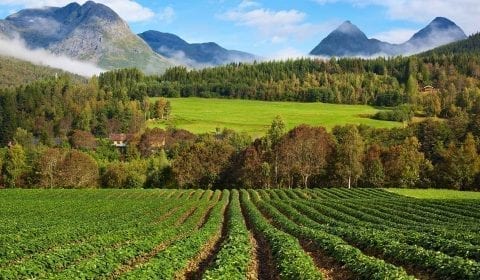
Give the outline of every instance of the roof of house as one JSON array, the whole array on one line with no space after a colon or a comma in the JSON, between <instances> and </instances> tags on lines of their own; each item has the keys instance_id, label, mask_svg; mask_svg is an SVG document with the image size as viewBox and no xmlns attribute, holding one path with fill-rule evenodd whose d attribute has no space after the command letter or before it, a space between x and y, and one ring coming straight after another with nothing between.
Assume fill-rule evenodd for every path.
<instances>
[{"instance_id":1,"label":"roof of house","mask_svg":"<svg viewBox=\"0 0 480 280\"><path fill-rule=\"evenodd\" d=\"M122 133L123 134L111 134L109 135L109 139L112 141L127 141L127 135Z\"/></svg>"}]
</instances>

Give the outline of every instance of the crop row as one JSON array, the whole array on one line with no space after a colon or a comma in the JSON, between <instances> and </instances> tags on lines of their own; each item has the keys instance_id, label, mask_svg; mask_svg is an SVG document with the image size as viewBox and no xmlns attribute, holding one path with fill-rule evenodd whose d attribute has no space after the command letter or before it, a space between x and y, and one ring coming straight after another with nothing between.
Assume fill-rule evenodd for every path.
<instances>
[{"instance_id":1,"label":"crop row","mask_svg":"<svg viewBox=\"0 0 480 280\"><path fill-rule=\"evenodd\" d=\"M113 261L115 255L121 258L127 258L129 254L136 255L148 248L151 243L155 243L159 239L175 236L175 233L167 233L162 230L166 227L177 228L173 226L183 214L199 202L190 201L192 202L185 203L183 207L164 220L159 222L139 220L130 228L113 234L109 233L94 235L94 239L84 243L79 244L75 242L43 253L38 253L34 255L26 261L1 269L0 274L2 279L11 279L41 277L43 278L57 276L65 279L85 274L96 275L96 273L104 273L108 271L106 267L117 265L118 262ZM106 263L104 259L111 259ZM201 210L196 212L201 214ZM207 201L203 202L205 206ZM171 206L164 206L168 208Z\"/></svg>"},{"instance_id":2,"label":"crop row","mask_svg":"<svg viewBox=\"0 0 480 280\"><path fill-rule=\"evenodd\" d=\"M153 256L149 261L136 266L135 269L121 276L120 279L172 279L183 276L181 274L187 272L186 268L191 260L202 253L204 249L204 245L209 243L211 239L218 239L224 218L224 212L229 200L229 191L223 191L221 201L215 204L209 213L204 224L198 225L192 227L182 228L178 233L182 233L182 238L180 238L171 245L162 250Z\"/></svg>"},{"instance_id":3,"label":"crop row","mask_svg":"<svg viewBox=\"0 0 480 280\"><path fill-rule=\"evenodd\" d=\"M432 274L442 279L479 279L480 275L480 264L474 261L464 259L460 257L451 257L440 252L431 250L427 250L421 247L402 243L395 236L391 236L381 231L376 231L368 228L331 226L315 222L316 217L316 213L312 212L297 212L291 209L287 204L283 204L282 210L290 210L286 214L297 219L298 222L309 228L321 230L340 237L345 240L361 248L376 251L382 256L395 261L404 265L414 265L428 271L432 271Z\"/></svg>"},{"instance_id":4,"label":"crop row","mask_svg":"<svg viewBox=\"0 0 480 280\"><path fill-rule=\"evenodd\" d=\"M241 194L241 202L245 208L245 213L252 225L266 240L271 249L273 258L276 263L277 269L282 279L323 279L322 275L316 267L313 261L302 248L297 239L271 225L262 215L250 199L248 192L242 189Z\"/></svg>"},{"instance_id":5,"label":"crop row","mask_svg":"<svg viewBox=\"0 0 480 280\"><path fill-rule=\"evenodd\" d=\"M249 269L252 259L253 249L250 241L249 232L246 226L241 210L239 198L239 193L237 190L233 190L231 194L231 199L227 214L227 237L216 257L216 259L212 266L208 268L202 278L206 280L221 279L229 280L230 279L248 279L249 273L253 273Z\"/></svg>"}]
</instances>

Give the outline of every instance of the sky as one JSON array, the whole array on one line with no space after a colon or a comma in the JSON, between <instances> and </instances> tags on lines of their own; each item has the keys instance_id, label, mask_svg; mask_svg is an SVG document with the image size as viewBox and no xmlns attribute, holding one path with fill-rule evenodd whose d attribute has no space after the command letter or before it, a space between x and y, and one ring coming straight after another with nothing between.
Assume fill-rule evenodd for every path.
<instances>
[{"instance_id":1,"label":"sky","mask_svg":"<svg viewBox=\"0 0 480 280\"><path fill-rule=\"evenodd\" d=\"M132 0L96 0L95 2L106 4L127 21L135 33L151 30L173 33L191 43L206 42L215 42L226 48L249 52L267 58L279 59L283 58L305 56L326 36L345 20L349 20L365 32L367 36L393 43L403 42L438 16L447 17L455 22L469 35L480 31L480 5L479 0L301 0L292 1L272 0L263 1L245 0L172 0L168 1ZM24 8L48 6L64 6L73 1L65 0L0 0L0 18L4 18L10 14ZM84 0L76 2L83 4Z\"/></svg>"}]
</instances>

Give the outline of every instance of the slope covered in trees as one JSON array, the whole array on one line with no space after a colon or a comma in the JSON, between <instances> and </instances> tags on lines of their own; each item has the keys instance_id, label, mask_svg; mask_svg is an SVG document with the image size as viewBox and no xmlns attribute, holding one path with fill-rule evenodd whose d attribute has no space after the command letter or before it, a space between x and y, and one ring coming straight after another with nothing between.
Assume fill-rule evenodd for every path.
<instances>
[{"instance_id":1,"label":"slope covered in trees","mask_svg":"<svg viewBox=\"0 0 480 280\"><path fill-rule=\"evenodd\" d=\"M267 188L343 186L362 187L429 187L463 189L478 189L480 178L480 159L478 151L480 135L480 82L476 73L480 57L475 55L437 56L369 60L349 59L324 61L304 60L246 65L241 64L190 72L176 67L161 77L146 76L136 69L119 70L105 73L79 84L64 76L40 81L0 91L0 140L2 145L11 144L1 150L2 187L149 187L216 188L234 187ZM440 121L436 118L390 130L361 126L334 127L330 133L321 127L301 125L287 131L281 118L275 119L265 137L253 140L248 135L221 129L212 134L198 135L173 127L166 129L145 129L145 121L151 117L160 118L176 109L165 102L149 104L149 96L189 95L188 88L197 95L228 97L263 99L268 96L281 100L309 101L307 93L317 92L319 97L331 96L315 90L323 87L329 92L337 90L332 103L371 103L381 105L393 105L405 103L428 116L445 117ZM113 133L129 134L128 145L120 150L114 148L107 137ZM239 96L220 89L233 88L240 83L250 83L252 92L241 90ZM422 85L434 85L425 90Z\"/></svg>"},{"instance_id":2,"label":"slope covered in trees","mask_svg":"<svg viewBox=\"0 0 480 280\"><path fill-rule=\"evenodd\" d=\"M476 33L468 37L467 39L452 43L442 46L426 52L419 56L440 55L464 54L480 54L480 33Z\"/></svg>"},{"instance_id":3,"label":"slope covered in trees","mask_svg":"<svg viewBox=\"0 0 480 280\"><path fill-rule=\"evenodd\" d=\"M205 97L216 97L284 101L319 102L349 104L365 104L381 106L395 106L407 103L424 110L430 115L448 116L457 106L469 110L478 103L480 83L480 54L453 54L451 55L436 55L421 57L399 57L386 59L380 58L372 60L354 59L332 59L328 61L307 59L278 62L267 62L252 64L234 64L215 68L189 71L180 67L172 68L160 77L151 77L147 85L149 96L188 97L192 96ZM427 86L433 87L435 93L422 91Z\"/></svg>"},{"instance_id":4,"label":"slope covered in trees","mask_svg":"<svg viewBox=\"0 0 480 280\"><path fill-rule=\"evenodd\" d=\"M58 69L51 68L46 66L35 65L29 62L16 59L10 57L0 56L0 88L12 86L18 86L27 83L53 76L58 75L62 75L67 74L74 78L78 80L82 80L82 78L73 74L69 74L62 70Z\"/></svg>"}]
</instances>

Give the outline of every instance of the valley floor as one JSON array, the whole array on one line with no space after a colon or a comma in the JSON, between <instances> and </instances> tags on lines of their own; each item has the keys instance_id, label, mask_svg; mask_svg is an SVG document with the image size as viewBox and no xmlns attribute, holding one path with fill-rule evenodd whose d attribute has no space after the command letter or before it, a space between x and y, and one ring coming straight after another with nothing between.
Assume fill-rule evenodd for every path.
<instances>
[{"instance_id":1,"label":"valley floor","mask_svg":"<svg viewBox=\"0 0 480 280\"><path fill-rule=\"evenodd\" d=\"M382 279L480 279L480 202L472 199L445 199L451 197L460 198L456 193L431 191L432 195L424 195L427 191L414 191L370 189L337 189L253 190L60 190L1 190L0 198L0 279L99 279ZM400 195L395 193L425 196L444 199L419 199Z\"/></svg>"},{"instance_id":2,"label":"valley floor","mask_svg":"<svg viewBox=\"0 0 480 280\"><path fill-rule=\"evenodd\" d=\"M148 127L159 127L164 128L168 125L172 125L178 128L185 129L194 133L204 133L215 132L217 128L227 128L246 133L257 137L265 134L273 119L279 114L290 129L301 124L306 124L325 127L330 129L336 125L355 124L363 124L379 128L401 127L401 123L395 122L375 120L368 117L380 111L373 107L365 105L349 105L318 103L276 102L249 100L205 98L169 98L172 108L172 115L170 121L150 121Z\"/></svg>"}]
</instances>

